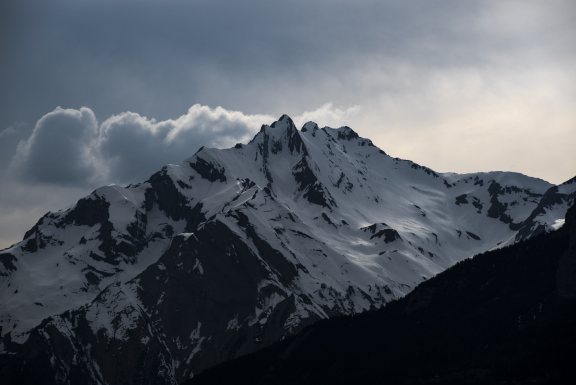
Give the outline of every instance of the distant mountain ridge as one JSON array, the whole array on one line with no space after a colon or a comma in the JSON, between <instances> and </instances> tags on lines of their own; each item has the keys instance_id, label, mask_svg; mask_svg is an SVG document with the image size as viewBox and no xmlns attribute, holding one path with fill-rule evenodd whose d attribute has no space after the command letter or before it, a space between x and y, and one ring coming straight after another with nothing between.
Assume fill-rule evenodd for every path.
<instances>
[{"instance_id":1,"label":"distant mountain ridge","mask_svg":"<svg viewBox=\"0 0 576 385\"><path fill-rule=\"evenodd\" d=\"M207 367L251 351L292 334L318 319L375 309L411 291L418 284L463 259L558 227L576 194L576 178L558 186L516 173L441 174L412 162L391 157L348 127L333 129L309 122L299 131L286 114L269 126L265 125L250 143L223 150L203 148L179 165L167 165L144 183L122 187L114 185L103 187L64 210L48 213L26 234L22 242L0 252L0 325L2 361L37 369L46 374L45 383L69 383L81 379L88 384L133 382L177 384Z\"/></svg>"}]
</instances>

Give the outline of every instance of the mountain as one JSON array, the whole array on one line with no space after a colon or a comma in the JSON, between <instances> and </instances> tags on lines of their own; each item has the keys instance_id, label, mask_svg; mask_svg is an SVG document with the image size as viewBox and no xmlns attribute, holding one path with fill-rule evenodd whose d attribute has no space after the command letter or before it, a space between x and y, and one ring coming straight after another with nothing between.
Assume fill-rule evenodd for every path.
<instances>
[{"instance_id":1,"label":"mountain","mask_svg":"<svg viewBox=\"0 0 576 385\"><path fill-rule=\"evenodd\" d=\"M353 316L343 316L321 321L288 338L259 351L209 369L184 384L189 385L217 384L361 384L571 384L576 376L576 247L576 205L571 207L566 217L566 225L557 231L540 235L507 247L485 253L459 263L420 285L405 297L390 303L382 309Z\"/></svg>"},{"instance_id":2,"label":"mountain","mask_svg":"<svg viewBox=\"0 0 576 385\"><path fill-rule=\"evenodd\" d=\"M348 127L322 129L310 121L299 131L286 114L269 126L265 124L251 142L223 150L203 148L180 164L166 166L144 183L122 187L114 185L103 187L65 209L45 214L20 242L0 252L0 373L18 383L149 383L172 384L188 379L210 366L247 353L294 334L317 320L374 310L410 292L416 285L473 255L510 244L559 227L576 193L576 178L558 186L517 173L501 172L466 174L440 173L406 160L391 157Z\"/></svg>"}]
</instances>

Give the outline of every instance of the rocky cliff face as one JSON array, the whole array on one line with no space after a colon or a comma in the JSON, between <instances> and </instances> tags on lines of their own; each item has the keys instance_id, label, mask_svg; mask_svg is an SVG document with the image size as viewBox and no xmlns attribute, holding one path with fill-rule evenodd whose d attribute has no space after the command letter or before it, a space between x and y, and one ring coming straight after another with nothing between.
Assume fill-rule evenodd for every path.
<instances>
[{"instance_id":1,"label":"rocky cliff face","mask_svg":"<svg viewBox=\"0 0 576 385\"><path fill-rule=\"evenodd\" d=\"M227 150L202 149L179 165L168 165L144 183L123 187L112 185L101 188L66 209L46 214L26 235L22 242L0 252L0 295L1 359L4 376L16 382L71 383L179 383L207 367L291 335L315 320L377 308L411 291L414 286L466 257L558 227L576 194L575 179L558 186L516 173L440 174L409 161L392 158L347 127L333 129L308 122L300 132L285 115L271 125L263 127L251 142Z\"/></svg>"}]
</instances>

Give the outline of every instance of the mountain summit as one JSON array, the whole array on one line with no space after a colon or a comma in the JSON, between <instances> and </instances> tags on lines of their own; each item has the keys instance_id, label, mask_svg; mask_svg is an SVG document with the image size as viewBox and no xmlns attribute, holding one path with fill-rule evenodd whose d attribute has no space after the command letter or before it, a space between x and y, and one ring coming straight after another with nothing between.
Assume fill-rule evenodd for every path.
<instances>
[{"instance_id":1,"label":"mountain summit","mask_svg":"<svg viewBox=\"0 0 576 385\"><path fill-rule=\"evenodd\" d=\"M467 174L439 173L409 161L391 157L348 127L334 129L309 122L299 131L286 114L276 122L263 126L251 142L223 150L204 148L178 165L167 165L144 183L124 187L113 185L102 187L64 210L47 213L17 244L0 252L0 295L1 370L21 382L70 383L178 383L215 364L249 352L293 334L316 320L375 309L411 291L415 286L461 260L558 227L576 194L576 178L558 186L517 173L501 172Z\"/></svg>"}]
</instances>

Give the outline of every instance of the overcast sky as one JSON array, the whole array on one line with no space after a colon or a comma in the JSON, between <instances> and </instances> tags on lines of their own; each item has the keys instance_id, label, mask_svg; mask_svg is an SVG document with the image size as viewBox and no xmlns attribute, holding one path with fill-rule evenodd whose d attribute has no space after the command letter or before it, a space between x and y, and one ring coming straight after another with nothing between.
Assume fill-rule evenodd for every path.
<instances>
[{"instance_id":1,"label":"overcast sky","mask_svg":"<svg viewBox=\"0 0 576 385\"><path fill-rule=\"evenodd\" d=\"M203 145L221 148L248 141L261 127L287 112L300 126L308 120L334 127L348 125L392 156L409 159L440 172L515 171L559 184L576 174L576 1L556 1L430 1L342 1L198 1L194 0L130 1L21 1L3 0L0 5L0 249L18 241L44 213L66 207L99 186L112 183L126 184L145 180L166 163L179 163Z\"/></svg>"}]
</instances>

